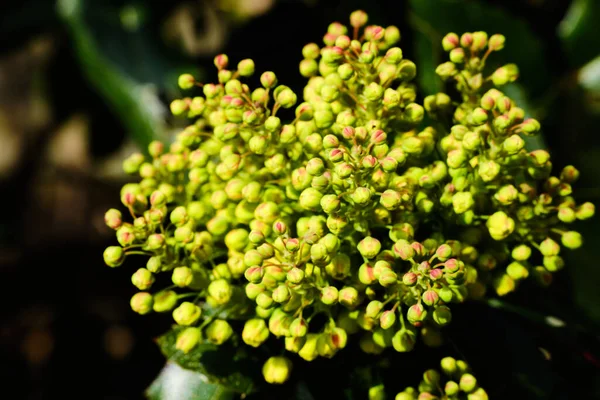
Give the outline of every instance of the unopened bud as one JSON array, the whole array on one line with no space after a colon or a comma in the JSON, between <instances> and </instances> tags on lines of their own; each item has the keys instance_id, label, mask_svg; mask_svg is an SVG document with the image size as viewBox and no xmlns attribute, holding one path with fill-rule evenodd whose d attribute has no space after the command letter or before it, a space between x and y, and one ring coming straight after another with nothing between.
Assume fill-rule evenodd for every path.
<instances>
[{"instance_id":1,"label":"unopened bud","mask_svg":"<svg viewBox=\"0 0 600 400\"><path fill-rule=\"evenodd\" d=\"M212 321L205 330L205 335L208 340L212 343L219 345L223 344L232 336L233 332L232 328L226 320L217 319Z\"/></svg>"},{"instance_id":2,"label":"unopened bud","mask_svg":"<svg viewBox=\"0 0 600 400\"><path fill-rule=\"evenodd\" d=\"M181 351L186 354L195 348L200 341L201 337L201 332L199 328L189 327L180 332L177 338L175 345L176 349Z\"/></svg>"},{"instance_id":3,"label":"unopened bud","mask_svg":"<svg viewBox=\"0 0 600 400\"><path fill-rule=\"evenodd\" d=\"M262 370L263 376L266 381L271 384L282 384L286 382L289 378L291 372L292 366L292 362L288 359L284 357L280 356L275 356L268 359L263 366Z\"/></svg>"}]
</instances>

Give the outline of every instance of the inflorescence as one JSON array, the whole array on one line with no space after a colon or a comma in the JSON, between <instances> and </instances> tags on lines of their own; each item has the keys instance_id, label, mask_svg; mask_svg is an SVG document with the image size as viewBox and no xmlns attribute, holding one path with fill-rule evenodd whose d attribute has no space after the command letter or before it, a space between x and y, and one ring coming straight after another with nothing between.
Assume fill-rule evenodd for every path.
<instances>
[{"instance_id":1,"label":"inflorescence","mask_svg":"<svg viewBox=\"0 0 600 400\"><path fill-rule=\"evenodd\" d=\"M443 93L427 96L422 105L416 102L416 65L403 57L398 28L367 25L367 15L359 10L350 15L350 26L332 22L323 39L324 47L311 42L303 48L299 70L309 81L301 94L278 82L275 72L266 71L260 77L261 87L252 89L242 80L255 74L254 61L246 58L233 67L224 53L214 58L219 83L199 83L189 73L179 76L180 88L204 94L172 101L172 114L193 120L169 146L153 141L148 149L151 159L135 153L124 161L125 172L141 176L141 182L125 184L120 199L134 220L128 223L116 208L106 212L106 224L115 230L119 244L104 251L105 264L117 268L132 254L148 255L147 265L132 274L132 282L140 291L131 298L131 309L140 314L171 312L177 325L185 326L177 341L177 349L187 353L203 340L221 344L238 334L247 346L257 347L275 335L288 350L311 362L317 357L332 357L354 339L364 352L377 354L389 347L399 352L412 351L420 332L426 341L435 341L442 327L451 322L453 304L484 297L490 289L501 296L516 290L522 280L532 278L547 286L554 272L564 267L561 250L581 247L583 237L569 226L594 214L592 203L575 204L571 188L580 173L570 165L554 177L549 153L544 150L526 151L523 137L537 134L541 125L497 88L517 80L518 68L512 63L485 74L487 58L504 47L505 37L478 32L446 35L442 43L451 60L438 66L435 72L457 90L457 99ZM292 364L286 357L272 357L262 368L267 382L280 383L287 379ZM225 310L251 301L243 313L244 329L236 333L226 319L204 314L207 308ZM453 373L442 391L451 398L460 391L476 390L474 378L460 373ZM426 374L421 392L438 392L440 374ZM156 276L170 273L173 286L153 290ZM396 398L416 398L418 393L409 388Z\"/></svg>"}]
</instances>

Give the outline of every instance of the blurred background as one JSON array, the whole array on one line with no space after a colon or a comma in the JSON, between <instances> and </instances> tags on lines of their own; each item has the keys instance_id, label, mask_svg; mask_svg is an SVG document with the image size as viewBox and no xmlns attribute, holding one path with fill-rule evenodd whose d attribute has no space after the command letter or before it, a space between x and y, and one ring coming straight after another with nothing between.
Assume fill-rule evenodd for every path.
<instances>
[{"instance_id":1,"label":"blurred background","mask_svg":"<svg viewBox=\"0 0 600 400\"><path fill-rule=\"evenodd\" d=\"M134 267L108 269L102 261L102 249L114 243L114 233L103 225L104 210L119 205L118 189L130 179L121 170L122 159L156 139L169 140L182 122L173 120L168 111L169 102L180 95L176 79L181 72L191 72L200 80L214 81L213 56L225 51L233 62L253 57L258 71L273 70L281 82L299 91L305 83L297 70L303 44L321 41L329 23L336 20L346 23L350 12L360 7L369 13L371 23L398 26L402 33L401 46L406 57L415 61L419 69L417 80L423 97L443 88L433 69L445 59L439 42L445 33L479 30L506 34L507 48L491 58L492 64L518 63L522 78L506 90L529 114L542 122L543 136L528 145L548 148L557 169L572 163L582 171L575 191L577 200L600 204L600 0L391 0L373 1L283 0L1 0L0 5L0 275L0 397L8 399L51 399L71 396L89 399L139 399L165 363L152 339L167 330L170 317L143 318L129 310L129 298L135 291L129 280ZM525 311L504 310L506 320L528 334L553 363L556 386L546 398L572 398L579 393L600 399L600 273L595 252L600 246L598 217L580 225L586 241L584 248L568 255L568 268L558 274L550 291L522 293L506 300L525 306L535 315L554 316L567 325L539 330Z\"/></svg>"}]
</instances>

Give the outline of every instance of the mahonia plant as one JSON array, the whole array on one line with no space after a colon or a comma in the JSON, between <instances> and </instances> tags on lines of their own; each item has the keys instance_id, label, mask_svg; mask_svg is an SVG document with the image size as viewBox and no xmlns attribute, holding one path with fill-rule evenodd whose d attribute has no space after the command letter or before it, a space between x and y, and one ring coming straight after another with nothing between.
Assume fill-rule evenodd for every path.
<instances>
[{"instance_id":1,"label":"mahonia plant","mask_svg":"<svg viewBox=\"0 0 600 400\"><path fill-rule=\"evenodd\" d=\"M410 352L421 334L426 345L438 343L442 327L452 322L451 308L464 301L481 299L490 292L503 296L517 289L522 280L533 278L543 286L551 283L552 273L564 267L561 250L581 247L583 237L569 227L576 221L590 218L595 213L592 203L576 204L571 190L580 173L571 165L553 177L550 155L546 150L527 151L523 137L537 134L541 125L498 88L518 79L518 68L510 63L488 74L484 72L489 55L504 48L505 36L480 32L445 35L442 43L450 58L435 71L461 97L454 99L444 92L425 97L423 106L416 101L416 64L402 56L399 28L368 25L367 13L356 11L350 15L350 27L332 22L323 39L324 47L311 42L303 48L299 71L309 81L301 94L280 83L273 71L260 74L261 87L251 88L242 80L255 74L254 61L246 58L233 67L224 53L213 59L218 72L218 83L199 83L189 74L180 75L179 86L184 90L202 91L202 95L175 100L169 105L173 114L193 120L169 146L155 141L148 148L151 159L135 153L124 161L124 171L141 176L141 182L124 184L120 199L134 220L126 223L120 211L111 208L105 215L106 224L115 230L119 245L106 248L104 262L115 268L133 254L148 256L146 267L133 272L132 282L140 291L131 298L131 309L140 314L169 312L182 329L175 346L186 353L205 340L220 345L236 334L247 346L260 347L271 335L279 338L285 349L310 362L318 357L332 357L352 339L365 353L378 354L391 347L398 352ZM442 386L439 372L428 372L418 390L406 389L397 399L457 398L464 391L472 399L487 398L463 365L445 358L441 367L451 379ZM270 384L287 381L293 364L284 356L275 356L264 363L263 375ZM220 310L235 310L245 324L237 333ZM170 273L173 286L154 289L155 276Z\"/></svg>"}]
</instances>

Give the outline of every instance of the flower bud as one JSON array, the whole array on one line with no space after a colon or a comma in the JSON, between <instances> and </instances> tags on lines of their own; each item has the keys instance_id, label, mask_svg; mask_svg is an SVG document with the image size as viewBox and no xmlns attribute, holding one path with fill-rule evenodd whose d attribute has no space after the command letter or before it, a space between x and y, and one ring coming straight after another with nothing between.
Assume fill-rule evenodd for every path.
<instances>
[{"instance_id":1,"label":"flower bud","mask_svg":"<svg viewBox=\"0 0 600 400\"><path fill-rule=\"evenodd\" d=\"M528 277L529 276L529 272L527 268L521 263L516 261L511 263L507 266L506 272L511 278L516 281L524 279Z\"/></svg>"},{"instance_id":2,"label":"flower bud","mask_svg":"<svg viewBox=\"0 0 600 400\"><path fill-rule=\"evenodd\" d=\"M182 115L184 112L188 110L188 103L183 100L179 99L175 99L177 100L173 100L170 104L170 110L173 115L176 116Z\"/></svg>"},{"instance_id":3,"label":"flower bud","mask_svg":"<svg viewBox=\"0 0 600 400\"><path fill-rule=\"evenodd\" d=\"M199 328L190 327L183 330L178 334L177 339L175 344L175 348L187 354L197 346L201 339L201 332Z\"/></svg>"},{"instance_id":4,"label":"flower bud","mask_svg":"<svg viewBox=\"0 0 600 400\"><path fill-rule=\"evenodd\" d=\"M173 312L173 318L178 325L193 325L201 316L201 308L194 304L190 302L184 302L176 308Z\"/></svg>"},{"instance_id":5,"label":"flower bud","mask_svg":"<svg viewBox=\"0 0 600 400\"><path fill-rule=\"evenodd\" d=\"M395 350L399 352L406 352L410 351L414 348L416 341L416 334L413 330L405 329L404 328L398 331L397 331L392 340L392 344Z\"/></svg>"},{"instance_id":6,"label":"flower bud","mask_svg":"<svg viewBox=\"0 0 600 400\"><path fill-rule=\"evenodd\" d=\"M531 255L531 248L524 244L522 244L517 246L512 250L511 255L514 260L519 261L524 261L528 260Z\"/></svg>"},{"instance_id":7,"label":"flower bud","mask_svg":"<svg viewBox=\"0 0 600 400\"><path fill-rule=\"evenodd\" d=\"M173 291L169 290L164 290L153 295L153 310L156 312L165 312L170 311L174 308L177 303L177 293Z\"/></svg>"},{"instance_id":8,"label":"flower bud","mask_svg":"<svg viewBox=\"0 0 600 400\"><path fill-rule=\"evenodd\" d=\"M492 50L493 51L499 51L503 49L505 44L505 36L500 34L494 34L489 38L488 45L488 49Z\"/></svg>"},{"instance_id":9,"label":"flower bud","mask_svg":"<svg viewBox=\"0 0 600 400\"><path fill-rule=\"evenodd\" d=\"M147 314L152 311L153 307L153 298L151 294L146 292L139 292L134 294L130 300L130 306L133 311L139 314L143 315Z\"/></svg>"},{"instance_id":10,"label":"flower bud","mask_svg":"<svg viewBox=\"0 0 600 400\"><path fill-rule=\"evenodd\" d=\"M350 196L355 205L363 205L367 204L370 200L371 196L371 191L367 188L363 187L359 187L354 190L354 191Z\"/></svg>"},{"instance_id":11,"label":"flower bud","mask_svg":"<svg viewBox=\"0 0 600 400\"><path fill-rule=\"evenodd\" d=\"M296 103L297 101L297 97L295 93L290 89L288 88L284 88L286 89L281 90L277 96L277 102L284 108L289 108L293 107Z\"/></svg>"},{"instance_id":12,"label":"flower bud","mask_svg":"<svg viewBox=\"0 0 600 400\"><path fill-rule=\"evenodd\" d=\"M500 204L505 205L509 205L516 201L518 197L518 192L516 188L512 185L505 185L498 190L495 194L494 197Z\"/></svg>"},{"instance_id":13,"label":"flower bud","mask_svg":"<svg viewBox=\"0 0 600 400\"><path fill-rule=\"evenodd\" d=\"M464 374L460 377L459 385L461 390L468 393L474 391L477 385L477 381L476 378L472 375L468 373Z\"/></svg>"},{"instance_id":14,"label":"flower bud","mask_svg":"<svg viewBox=\"0 0 600 400\"><path fill-rule=\"evenodd\" d=\"M413 272L407 272L407 273L403 275L402 281L405 285L410 287L415 285L417 283L418 279L418 275Z\"/></svg>"},{"instance_id":15,"label":"flower bud","mask_svg":"<svg viewBox=\"0 0 600 400\"><path fill-rule=\"evenodd\" d=\"M493 285L496 291L499 296L503 296L515 290L516 285L514 280L507 274L503 274L497 278L493 281Z\"/></svg>"},{"instance_id":16,"label":"flower bud","mask_svg":"<svg viewBox=\"0 0 600 400\"><path fill-rule=\"evenodd\" d=\"M309 187L311 188L304 189L301 194L299 200L299 205L303 208L310 211L314 211L318 210L323 194L315 188Z\"/></svg>"},{"instance_id":17,"label":"flower bud","mask_svg":"<svg viewBox=\"0 0 600 400\"><path fill-rule=\"evenodd\" d=\"M447 80L451 77L457 74L457 70L455 64L451 62L446 62L441 64L437 67L435 71L438 76L443 80Z\"/></svg>"},{"instance_id":18,"label":"flower bud","mask_svg":"<svg viewBox=\"0 0 600 400\"><path fill-rule=\"evenodd\" d=\"M228 303L232 297L233 291L231 284L224 279L217 279L209 284L207 291L210 296L214 299L216 303L220 305Z\"/></svg>"},{"instance_id":19,"label":"flower bud","mask_svg":"<svg viewBox=\"0 0 600 400\"><path fill-rule=\"evenodd\" d=\"M495 240L502 240L506 238L514 231L515 225L515 221L502 211L498 211L489 217L486 223L486 225L492 238Z\"/></svg>"},{"instance_id":20,"label":"flower bud","mask_svg":"<svg viewBox=\"0 0 600 400\"><path fill-rule=\"evenodd\" d=\"M556 242L550 238L549 237L540 243L540 252L541 252L543 256L554 256L559 254L560 252L560 245Z\"/></svg>"},{"instance_id":21,"label":"flower bud","mask_svg":"<svg viewBox=\"0 0 600 400\"><path fill-rule=\"evenodd\" d=\"M205 330L205 335L208 341L214 344L219 345L224 343L232 336L233 332L232 328L226 320L216 319L209 324Z\"/></svg>"},{"instance_id":22,"label":"flower bud","mask_svg":"<svg viewBox=\"0 0 600 400\"><path fill-rule=\"evenodd\" d=\"M592 202L588 202L581 204L576 210L576 215L577 219L582 220L586 220L592 217L595 213L595 206Z\"/></svg>"},{"instance_id":23,"label":"flower bud","mask_svg":"<svg viewBox=\"0 0 600 400\"><path fill-rule=\"evenodd\" d=\"M392 248L394 256L401 258L403 260L409 260L415 256L415 250L405 239L401 239L396 242Z\"/></svg>"},{"instance_id":24,"label":"flower bud","mask_svg":"<svg viewBox=\"0 0 600 400\"><path fill-rule=\"evenodd\" d=\"M452 199L453 209L456 214L462 214L472 209L474 205L474 201L471 192L458 192L453 195Z\"/></svg>"},{"instance_id":25,"label":"flower bud","mask_svg":"<svg viewBox=\"0 0 600 400\"><path fill-rule=\"evenodd\" d=\"M269 336L269 330L267 327L266 323L263 319L255 318L246 321L242 332L242 340L248 345L256 348L266 341Z\"/></svg>"},{"instance_id":26,"label":"flower bud","mask_svg":"<svg viewBox=\"0 0 600 400\"><path fill-rule=\"evenodd\" d=\"M125 258L125 253L121 247L117 246L111 246L106 248L103 254L104 261L108 266L112 267L116 267L121 266Z\"/></svg>"},{"instance_id":27,"label":"flower bud","mask_svg":"<svg viewBox=\"0 0 600 400\"><path fill-rule=\"evenodd\" d=\"M519 74L518 67L514 64L509 64L497 69L491 76L493 83L497 86L501 86L514 81L518 78Z\"/></svg>"},{"instance_id":28,"label":"flower bud","mask_svg":"<svg viewBox=\"0 0 600 400\"><path fill-rule=\"evenodd\" d=\"M141 290L147 290L151 287L155 280L154 275L148 269L144 268L139 268L132 276L132 282L134 286Z\"/></svg>"},{"instance_id":29,"label":"flower bud","mask_svg":"<svg viewBox=\"0 0 600 400\"><path fill-rule=\"evenodd\" d=\"M261 85L266 89L272 88L276 86L277 84L277 79L276 75L272 72L271 71L267 71L262 74L260 78Z\"/></svg>"},{"instance_id":30,"label":"flower bud","mask_svg":"<svg viewBox=\"0 0 600 400\"><path fill-rule=\"evenodd\" d=\"M263 366L262 371L265 381L271 384L282 384L286 382L289 378L291 372L292 366L292 362L288 359L284 357L280 356L275 356L268 359Z\"/></svg>"},{"instance_id":31,"label":"flower bud","mask_svg":"<svg viewBox=\"0 0 600 400\"><path fill-rule=\"evenodd\" d=\"M447 325L451 322L452 316L450 309L446 306L441 305L443 306L438 306L434 309L433 314L433 318L436 323L441 326L443 326Z\"/></svg>"},{"instance_id":32,"label":"flower bud","mask_svg":"<svg viewBox=\"0 0 600 400\"><path fill-rule=\"evenodd\" d=\"M418 326L424 321L427 316L427 310L420 304L415 304L408 308L407 317L408 321L413 325Z\"/></svg>"},{"instance_id":33,"label":"flower bud","mask_svg":"<svg viewBox=\"0 0 600 400\"><path fill-rule=\"evenodd\" d=\"M331 305L335 304L338 300L339 296L339 292L337 288L333 286L327 286L321 290L320 298L322 303L323 303L327 305Z\"/></svg>"},{"instance_id":34,"label":"flower bud","mask_svg":"<svg viewBox=\"0 0 600 400\"><path fill-rule=\"evenodd\" d=\"M304 46L302 50L302 54L304 58L311 59L316 59L320 56L320 51L319 46L315 43L309 43Z\"/></svg>"},{"instance_id":35,"label":"flower bud","mask_svg":"<svg viewBox=\"0 0 600 400\"><path fill-rule=\"evenodd\" d=\"M388 329L392 327L395 324L396 320L396 316L395 312L391 310L387 310L382 313L379 319L380 325L382 329Z\"/></svg>"},{"instance_id":36,"label":"flower bud","mask_svg":"<svg viewBox=\"0 0 600 400\"><path fill-rule=\"evenodd\" d=\"M305 337L308 331L308 325L306 321L304 319L300 318L296 318L291 322L290 327L290 333L292 337Z\"/></svg>"},{"instance_id":37,"label":"flower bud","mask_svg":"<svg viewBox=\"0 0 600 400\"><path fill-rule=\"evenodd\" d=\"M357 248L361 255L366 258L370 259L376 257L379 253L381 249L381 243L375 238L369 236L366 237L358 243Z\"/></svg>"},{"instance_id":38,"label":"flower bud","mask_svg":"<svg viewBox=\"0 0 600 400\"><path fill-rule=\"evenodd\" d=\"M444 50L444 51L448 52L455 48L459 45L459 39L457 34L453 33L447 33L442 40L442 46Z\"/></svg>"},{"instance_id":39,"label":"flower bud","mask_svg":"<svg viewBox=\"0 0 600 400\"><path fill-rule=\"evenodd\" d=\"M423 292L422 299L424 303L428 306L432 306L436 305L439 301L439 297L438 293L434 290L430 289Z\"/></svg>"},{"instance_id":40,"label":"flower bud","mask_svg":"<svg viewBox=\"0 0 600 400\"><path fill-rule=\"evenodd\" d=\"M452 256L452 248L447 244L441 244L436 250L436 255L440 261L444 261L448 259L448 258Z\"/></svg>"},{"instance_id":41,"label":"flower bud","mask_svg":"<svg viewBox=\"0 0 600 400\"><path fill-rule=\"evenodd\" d=\"M530 118L526 120L520 125L520 130L524 133L529 136L532 136L538 133L540 129L540 123L536 120L532 118Z\"/></svg>"},{"instance_id":42,"label":"flower bud","mask_svg":"<svg viewBox=\"0 0 600 400\"><path fill-rule=\"evenodd\" d=\"M290 299L291 294L289 288L285 285L280 285L273 291L272 296L273 300L278 303L284 303Z\"/></svg>"},{"instance_id":43,"label":"flower bud","mask_svg":"<svg viewBox=\"0 0 600 400\"><path fill-rule=\"evenodd\" d=\"M339 290L338 299L339 303L348 308L352 309L359 305L361 300L358 291L353 286L347 286Z\"/></svg>"},{"instance_id":44,"label":"flower bud","mask_svg":"<svg viewBox=\"0 0 600 400\"><path fill-rule=\"evenodd\" d=\"M451 50L449 54L449 58L453 63L457 64L461 64L464 62L465 58L465 53L464 49L460 48L456 48Z\"/></svg>"},{"instance_id":45,"label":"flower bud","mask_svg":"<svg viewBox=\"0 0 600 400\"><path fill-rule=\"evenodd\" d=\"M561 242L563 246L572 250L577 249L582 246L583 240L582 235L577 232L573 231L569 231L569 232L564 233L561 238Z\"/></svg>"},{"instance_id":46,"label":"flower bud","mask_svg":"<svg viewBox=\"0 0 600 400\"><path fill-rule=\"evenodd\" d=\"M268 309L272 307L274 303L272 296L266 292L262 292L261 294L260 292L256 298L256 302L258 306L264 309Z\"/></svg>"},{"instance_id":47,"label":"flower bud","mask_svg":"<svg viewBox=\"0 0 600 400\"><path fill-rule=\"evenodd\" d=\"M567 183L573 183L578 180L580 174L578 170L573 166L571 165L567 165L569 166L565 166L561 172L560 177L561 181L563 181Z\"/></svg>"},{"instance_id":48,"label":"flower bud","mask_svg":"<svg viewBox=\"0 0 600 400\"><path fill-rule=\"evenodd\" d=\"M357 29L366 25L368 21L368 17L367 13L361 10L357 10L353 12L352 12L350 16L350 25L355 28Z\"/></svg>"},{"instance_id":49,"label":"flower bud","mask_svg":"<svg viewBox=\"0 0 600 400\"><path fill-rule=\"evenodd\" d=\"M117 229L121 226L122 222L122 215L120 211L113 208L114 209L110 209L105 213L104 218L104 220L107 226L111 228L116 230Z\"/></svg>"},{"instance_id":50,"label":"flower bud","mask_svg":"<svg viewBox=\"0 0 600 400\"><path fill-rule=\"evenodd\" d=\"M494 161L488 160L479 164L478 173L481 179L485 182L489 182L493 180L497 177L500 172L500 165Z\"/></svg>"},{"instance_id":51,"label":"flower bud","mask_svg":"<svg viewBox=\"0 0 600 400\"><path fill-rule=\"evenodd\" d=\"M193 271L188 267L183 266L181 267L174 268L172 275L172 280L175 285L179 287L188 287L192 283L193 279Z\"/></svg>"},{"instance_id":52,"label":"flower bud","mask_svg":"<svg viewBox=\"0 0 600 400\"><path fill-rule=\"evenodd\" d=\"M237 68L239 75L244 77L248 77L253 75L255 70L255 65L253 60L251 59L244 59L239 62Z\"/></svg>"}]
</instances>

